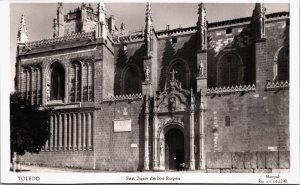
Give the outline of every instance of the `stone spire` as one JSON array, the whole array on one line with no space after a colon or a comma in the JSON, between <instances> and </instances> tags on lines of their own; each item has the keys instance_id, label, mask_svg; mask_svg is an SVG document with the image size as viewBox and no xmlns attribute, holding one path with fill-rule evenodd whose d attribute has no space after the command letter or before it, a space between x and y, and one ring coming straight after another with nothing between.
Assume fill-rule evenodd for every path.
<instances>
[{"instance_id":1,"label":"stone spire","mask_svg":"<svg viewBox=\"0 0 300 185\"><path fill-rule=\"evenodd\" d=\"M152 40L153 34L152 36L153 31L152 28L153 30L152 19L152 15L151 6L149 2L147 4L146 12L146 16L145 23L146 21L145 31L145 35L146 49L147 47L146 53L147 51L146 55L149 56L151 55L152 49Z\"/></svg>"},{"instance_id":2,"label":"stone spire","mask_svg":"<svg viewBox=\"0 0 300 185\"><path fill-rule=\"evenodd\" d=\"M124 35L125 33L125 23L122 22L120 28L120 35Z\"/></svg>"},{"instance_id":3,"label":"stone spire","mask_svg":"<svg viewBox=\"0 0 300 185\"><path fill-rule=\"evenodd\" d=\"M107 37L108 32L108 28L106 22L106 10L105 5L102 1L102 3L98 3L97 8L98 22L97 22L95 31L96 33L96 38L102 38L106 39Z\"/></svg>"},{"instance_id":4,"label":"stone spire","mask_svg":"<svg viewBox=\"0 0 300 185\"><path fill-rule=\"evenodd\" d=\"M87 7L86 3L82 3L81 6L81 32L85 32L87 28L87 20L88 22L87 17Z\"/></svg>"},{"instance_id":5,"label":"stone spire","mask_svg":"<svg viewBox=\"0 0 300 185\"><path fill-rule=\"evenodd\" d=\"M206 12L205 8L202 2L198 6L198 20L197 24L199 36L199 49L202 50L206 50L207 48L207 27Z\"/></svg>"},{"instance_id":6,"label":"stone spire","mask_svg":"<svg viewBox=\"0 0 300 185\"><path fill-rule=\"evenodd\" d=\"M26 25L25 17L22 13L19 29L18 27L17 43L20 44L26 44L24 43L28 42L27 28Z\"/></svg>"},{"instance_id":7,"label":"stone spire","mask_svg":"<svg viewBox=\"0 0 300 185\"><path fill-rule=\"evenodd\" d=\"M253 12L253 25L255 32L255 38L259 40L265 38L265 22L266 18L265 14L266 12L266 8L265 8L263 3L256 3Z\"/></svg>"},{"instance_id":8,"label":"stone spire","mask_svg":"<svg viewBox=\"0 0 300 185\"><path fill-rule=\"evenodd\" d=\"M57 20L55 17L53 20L53 35L54 39L56 37L58 37L58 25Z\"/></svg>"},{"instance_id":9,"label":"stone spire","mask_svg":"<svg viewBox=\"0 0 300 185\"><path fill-rule=\"evenodd\" d=\"M57 6L57 22L58 32L58 36L60 37L64 35L64 20L63 9L63 5L62 3L58 3Z\"/></svg>"},{"instance_id":10,"label":"stone spire","mask_svg":"<svg viewBox=\"0 0 300 185\"><path fill-rule=\"evenodd\" d=\"M105 17L106 15L106 10L105 5L102 1L101 3L98 3L97 8L97 13L99 22L101 22L105 23L106 21Z\"/></svg>"},{"instance_id":11,"label":"stone spire","mask_svg":"<svg viewBox=\"0 0 300 185\"><path fill-rule=\"evenodd\" d=\"M190 91L191 95L191 99L190 103L191 103L190 107L191 111L194 111L195 103L193 92L193 91L192 87Z\"/></svg>"}]
</instances>

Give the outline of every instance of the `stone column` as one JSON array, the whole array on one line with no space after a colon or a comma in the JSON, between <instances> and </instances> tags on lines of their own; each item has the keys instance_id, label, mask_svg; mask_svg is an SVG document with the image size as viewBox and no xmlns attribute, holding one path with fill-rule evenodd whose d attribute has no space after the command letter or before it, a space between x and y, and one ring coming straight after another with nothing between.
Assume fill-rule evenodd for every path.
<instances>
[{"instance_id":1,"label":"stone column","mask_svg":"<svg viewBox=\"0 0 300 185\"><path fill-rule=\"evenodd\" d=\"M58 115L57 113L56 117L55 121L56 120L55 124L56 130L56 149L59 150L60 148L60 139L61 135L60 137L60 132L59 117L59 113Z\"/></svg>"},{"instance_id":2,"label":"stone column","mask_svg":"<svg viewBox=\"0 0 300 185\"><path fill-rule=\"evenodd\" d=\"M190 142L190 155L189 170L195 170L195 165L194 148L194 99L193 94L191 89L191 98L190 115L190 128L189 126L190 130L189 132Z\"/></svg>"},{"instance_id":3,"label":"stone column","mask_svg":"<svg viewBox=\"0 0 300 185\"><path fill-rule=\"evenodd\" d=\"M155 97L154 95L154 100L153 117L153 170L159 170L158 163L158 159L157 142L158 138L157 137L157 123L158 125L157 110Z\"/></svg>"},{"instance_id":4,"label":"stone column","mask_svg":"<svg viewBox=\"0 0 300 185\"><path fill-rule=\"evenodd\" d=\"M78 75L77 70L77 64L74 64L74 68L75 72L74 74L75 76L74 91L75 101L73 102L77 102L77 95L78 97L77 90L77 79L78 81L77 73Z\"/></svg>"},{"instance_id":5,"label":"stone column","mask_svg":"<svg viewBox=\"0 0 300 185\"><path fill-rule=\"evenodd\" d=\"M77 130L77 125L76 127L77 123L76 125L77 122L76 117L76 113L72 113L73 117L72 129L73 133L73 138L72 142L73 140L72 144L73 146L72 147L74 151L77 146L76 141L77 143L77 138L76 140L77 136L76 132Z\"/></svg>"},{"instance_id":6,"label":"stone column","mask_svg":"<svg viewBox=\"0 0 300 185\"><path fill-rule=\"evenodd\" d=\"M91 114L91 131L90 129L91 137L91 149L94 149L94 145L93 134L93 130L94 126L93 128L94 124L93 120L94 122L94 116L93 118L94 115L92 111Z\"/></svg>"},{"instance_id":7,"label":"stone column","mask_svg":"<svg viewBox=\"0 0 300 185\"><path fill-rule=\"evenodd\" d=\"M53 115L53 150L54 150L58 149L56 148L57 146L57 135L58 137L57 130L57 120L56 115Z\"/></svg>"},{"instance_id":8,"label":"stone column","mask_svg":"<svg viewBox=\"0 0 300 185\"><path fill-rule=\"evenodd\" d=\"M66 65L65 76L65 91L64 95L65 93L64 99L64 103L66 103L64 104L69 103L69 82L68 84L69 80L68 82L69 78L69 71L68 73L69 69L69 65Z\"/></svg>"},{"instance_id":9,"label":"stone column","mask_svg":"<svg viewBox=\"0 0 300 185\"><path fill-rule=\"evenodd\" d=\"M145 119L145 134L144 132L145 136L145 145L144 152L145 150L144 157L144 171L150 170L149 169L149 110L148 97L146 94L145 99L145 115L144 113Z\"/></svg>"},{"instance_id":10,"label":"stone column","mask_svg":"<svg viewBox=\"0 0 300 185\"><path fill-rule=\"evenodd\" d=\"M46 105L47 101L47 81L46 70L43 64L42 69L42 76L41 74L42 78L42 105Z\"/></svg>"},{"instance_id":11,"label":"stone column","mask_svg":"<svg viewBox=\"0 0 300 185\"><path fill-rule=\"evenodd\" d=\"M82 150L85 150L86 148L86 142L87 144L86 140L86 136L87 128L86 130L87 126L86 121L85 112L83 112L82 115L82 132L83 130L82 135Z\"/></svg>"},{"instance_id":12,"label":"stone column","mask_svg":"<svg viewBox=\"0 0 300 185\"><path fill-rule=\"evenodd\" d=\"M89 94L89 63L86 64L87 68L87 101L90 101Z\"/></svg>"},{"instance_id":13,"label":"stone column","mask_svg":"<svg viewBox=\"0 0 300 185\"><path fill-rule=\"evenodd\" d=\"M44 87L45 83L45 78L47 77L44 77L44 72L45 74L43 66L41 66L41 104L44 105L45 105L45 99L44 101L45 97L45 93L46 87Z\"/></svg>"},{"instance_id":14,"label":"stone column","mask_svg":"<svg viewBox=\"0 0 300 185\"><path fill-rule=\"evenodd\" d=\"M67 114L64 114L64 122L63 120L64 126L64 134L63 138L64 138L63 142L63 146L64 150L68 150L67 139L68 141L68 124L67 120L68 122L67 118Z\"/></svg>"},{"instance_id":15,"label":"stone column","mask_svg":"<svg viewBox=\"0 0 300 185\"><path fill-rule=\"evenodd\" d=\"M53 150L53 133L54 135L53 130L54 130L53 127L53 115L51 115L50 118L50 136L48 142L49 140L49 150Z\"/></svg>"},{"instance_id":16,"label":"stone column","mask_svg":"<svg viewBox=\"0 0 300 185\"><path fill-rule=\"evenodd\" d=\"M88 151L90 149L92 149L92 143L93 145L92 140L92 136L93 138L92 132L93 124L92 126L93 122L92 124L91 114L89 111L87 114L88 132L89 130L88 135L88 143L87 147Z\"/></svg>"},{"instance_id":17,"label":"stone column","mask_svg":"<svg viewBox=\"0 0 300 185\"><path fill-rule=\"evenodd\" d=\"M33 75L34 77L33 73L34 69L33 71L33 67L30 67L30 92L31 100L30 101L32 106L33 104Z\"/></svg>"},{"instance_id":18,"label":"stone column","mask_svg":"<svg viewBox=\"0 0 300 185\"><path fill-rule=\"evenodd\" d=\"M163 134L164 133L160 133L162 134L162 136L160 140L160 170L165 170L165 140Z\"/></svg>"},{"instance_id":19,"label":"stone column","mask_svg":"<svg viewBox=\"0 0 300 185\"><path fill-rule=\"evenodd\" d=\"M71 114L67 114L68 116L68 150L71 150L72 146L72 118Z\"/></svg>"},{"instance_id":20,"label":"stone column","mask_svg":"<svg viewBox=\"0 0 300 185\"><path fill-rule=\"evenodd\" d=\"M58 115L59 119L58 123L59 127L59 149L60 151L63 147L62 142L63 144L63 127L62 114L60 114Z\"/></svg>"},{"instance_id":21,"label":"stone column","mask_svg":"<svg viewBox=\"0 0 300 185\"><path fill-rule=\"evenodd\" d=\"M30 85L29 86L30 80L30 73L29 69L26 69L26 99L28 103L29 99L29 95Z\"/></svg>"},{"instance_id":22,"label":"stone column","mask_svg":"<svg viewBox=\"0 0 300 185\"><path fill-rule=\"evenodd\" d=\"M81 63L81 68L80 72L81 76L80 82L80 86L81 90L80 88L81 91L80 96L81 94L80 99L80 101L83 102L83 64L81 61L80 65Z\"/></svg>"},{"instance_id":23,"label":"stone column","mask_svg":"<svg viewBox=\"0 0 300 185\"><path fill-rule=\"evenodd\" d=\"M39 98L38 100L39 92L39 69L40 68L36 67L36 90L35 88L36 92L36 103L38 106L39 102Z\"/></svg>"},{"instance_id":24,"label":"stone column","mask_svg":"<svg viewBox=\"0 0 300 185\"><path fill-rule=\"evenodd\" d=\"M205 168L205 164L204 147L204 98L202 90L200 92L201 98L200 96L199 117L198 121L199 123L199 165L198 165L200 170L204 170Z\"/></svg>"},{"instance_id":25,"label":"stone column","mask_svg":"<svg viewBox=\"0 0 300 185\"><path fill-rule=\"evenodd\" d=\"M79 150L80 150L82 146L82 124L81 117L81 113L78 113L78 138L77 136L78 140L78 147L77 145L78 149Z\"/></svg>"}]
</instances>

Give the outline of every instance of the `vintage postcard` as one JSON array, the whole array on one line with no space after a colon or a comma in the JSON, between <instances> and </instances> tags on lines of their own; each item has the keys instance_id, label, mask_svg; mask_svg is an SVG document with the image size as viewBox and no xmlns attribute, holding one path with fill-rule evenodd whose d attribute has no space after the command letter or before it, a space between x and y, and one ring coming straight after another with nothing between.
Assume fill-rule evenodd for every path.
<instances>
[{"instance_id":1,"label":"vintage postcard","mask_svg":"<svg viewBox=\"0 0 300 185\"><path fill-rule=\"evenodd\" d=\"M153 183L247 183L270 184L299 184L299 1L282 1L234 2L229 1L151 2L116 2L110 1L60 2L28 1L1 2L1 14L5 17L2 51L4 55L1 64L1 179L2 183Z\"/></svg>"}]
</instances>

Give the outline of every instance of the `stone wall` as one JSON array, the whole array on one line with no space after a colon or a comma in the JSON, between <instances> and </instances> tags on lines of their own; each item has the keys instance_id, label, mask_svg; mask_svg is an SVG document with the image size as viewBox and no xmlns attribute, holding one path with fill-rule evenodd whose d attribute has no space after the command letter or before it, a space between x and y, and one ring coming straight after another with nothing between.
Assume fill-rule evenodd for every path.
<instances>
[{"instance_id":1,"label":"stone wall","mask_svg":"<svg viewBox=\"0 0 300 185\"><path fill-rule=\"evenodd\" d=\"M115 71L114 56L112 52L108 49L105 46L103 49L103 63L101 71L103 71L102 74L102 82L103 86L102 88L103 96L102 98L106 97L110 95L114 95L114 88L113 90L114 84L111 82L114 82L115 75Z\"/></svg>"},{"instance_id":2,"label":"stone wall","mask_svg":"<svg viewBox=\"0 0 300 185\"><path fill-rule=\"evenodd\" d=\"M206 164L207 168L207 173L274 173L289 172L290 164L290 151L260 151L256 152L252 151L250 152L210 152L206 154L206 158L207 162Z\"/></svg>"},{"instance_id":3,"label":"stone wall","mask_svg":"<svg viewBox=\"0 0 300 185\"><path fill-rule=\"evenodd\" d=\"M275 91L258 91L245 93L211 96L207 96L207 108L205 112L205 151L218 151L227 152L250 151L286 150L289 150L289 90L279 90ZM230 116L230 126L225 126L225 117Z\"/></svg>"},{"instance_id":4,"label":"stone wall","mask_svg":"<svg viewBox=\"0 0 300 185\"><path fill-rule=\"evenodd\" d=\"M144 158L144 121L142 113L142 101L134 101L129 103L128 101L118 101L116 102L105 102L101 104L101 110L99 110L95 113L94 136L94 148L96 156L96 169L104 170L123 171L137 171L142 170ZM119 119L131 119L131 132L114 132L114 123L113 121Z\"/></svg>"},{"instance_id":5,"label":"stone wall","mask_svg":"<svg viewBox=\"0 0 300 185\"><path fill-rule=\"evenodd\" d=\"M263 89L265 85L267 80L272 81L274 80L274 67L275 57L277 52L281 47L289 45L289 27L287 23L288 20L282 20L280 21L273 21L266 24L266 39L267 40L256 43L255 48L256 72L256 84L258 88Z\"/></svg>"},{"instance_id":6,"label":"stone wall","mask_svg":"<svg viewBox=\"0 0 300 185\"><path fill-rule=\"evenodd\" d=\"M46 152L41 152L38 154L33 154L27 153L23 156L22 157L22 163L29 165L37 165L55 167L69 167L76 168L89 169L93 169L94 165L94 151L48 151Z\"/></svg>"}]
</instances>

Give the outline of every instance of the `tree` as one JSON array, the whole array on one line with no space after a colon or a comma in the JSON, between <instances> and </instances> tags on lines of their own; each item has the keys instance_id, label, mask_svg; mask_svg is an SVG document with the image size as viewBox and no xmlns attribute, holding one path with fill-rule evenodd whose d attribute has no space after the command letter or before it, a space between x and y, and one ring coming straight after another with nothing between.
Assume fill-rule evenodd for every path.
<instances>
[{"instance_id":1,"label":"tree","mask_svg":"<svg viewBox=\"0 0 300 185\"><path fill-rule=\"evenodd\" d=\"M23 98L17 93L12 93L10 96L10 126L11 152L11 156L15 152L19 155L23 155L27 152L34 153L39 153L49 137L50 136L49 119L51 113L51 109L43 108L37 105L31 105Z\"/></svg>"}]
</instances>

